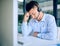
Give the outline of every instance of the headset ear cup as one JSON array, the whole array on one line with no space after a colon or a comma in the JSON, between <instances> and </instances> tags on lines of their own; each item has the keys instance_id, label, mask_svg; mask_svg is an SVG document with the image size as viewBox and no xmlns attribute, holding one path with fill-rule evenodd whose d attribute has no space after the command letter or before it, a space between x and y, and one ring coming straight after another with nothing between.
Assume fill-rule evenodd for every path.
<instances>
[{"instance_id":1,"label":"headset ear cup","mask_svg":"<svg viewBox=\"0 0 60 46\"><path fill-rule=\"evenodd\" d=\"M38 13L39 11L39 6L38 8Z\"/></svg>"},{"instance_id":2,"label":"headset ear cup","mask_svg":"<svg viewBox=\"0 0 60 46\"><path fill-rule=\"evenodd\" d=\"M38 7L38 12L42 11L43 10Z\"/></svg>"}]
</instances>

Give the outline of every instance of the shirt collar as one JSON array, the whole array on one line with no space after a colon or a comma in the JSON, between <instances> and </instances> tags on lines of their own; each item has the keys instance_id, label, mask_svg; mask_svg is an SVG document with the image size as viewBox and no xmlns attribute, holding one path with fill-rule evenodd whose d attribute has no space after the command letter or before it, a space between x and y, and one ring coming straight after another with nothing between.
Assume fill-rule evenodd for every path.
<instances>
[{"instance_id":1,"label":"shirt collar","mask_svg":"<svg viewBox=\"0 0 60 46\"><path fill-rule=\"evenodd\" d=\"M44 14L42 19L41 20L41 21L45 21L45 14Z\"/></svg>"},{"instance_id":2,"label":"shirt collar","mask_svg":"<svg viewBox=\"0 0 60 46\"><path fill-rule=\"evenodd\" d=\"M43 17L40 22L46 21L45 20L45 12L43 16ZM38 22L35 18L34 21L34 22Z\"/></svg>"}]
</instances>

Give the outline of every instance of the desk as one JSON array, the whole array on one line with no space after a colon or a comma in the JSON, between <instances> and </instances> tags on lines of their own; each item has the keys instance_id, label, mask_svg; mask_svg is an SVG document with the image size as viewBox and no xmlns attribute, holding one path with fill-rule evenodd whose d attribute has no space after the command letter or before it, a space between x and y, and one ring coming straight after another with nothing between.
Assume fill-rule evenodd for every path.
<instances>
[{"instance_id":1,"label":"desk","mask_svg":"<svg viewBox=\"0 0 60 46\"><path fill-rule=\"evenodd\" d=\"M57 41L47 40L40 39L32 36L29 36L24 38L22 37L18 37L18 41L22 42L23 44L23 46L52 46L58 43Z\"/></svg>"}]
</instances>

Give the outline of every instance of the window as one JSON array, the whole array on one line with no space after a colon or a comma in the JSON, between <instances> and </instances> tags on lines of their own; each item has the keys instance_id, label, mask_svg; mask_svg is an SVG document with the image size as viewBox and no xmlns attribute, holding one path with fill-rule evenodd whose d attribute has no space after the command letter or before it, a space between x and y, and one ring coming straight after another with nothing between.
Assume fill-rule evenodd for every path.
<instances>
[{"instance_id":1,"label":"window","mask_svg":"<svg viewBox=\"0 0 60 46\"><path fill-rule=\"evenodd\" d=\"M22 33L21 29L21 25L23 18L24 13L23 12L23 0L18 0L18 33Z\"/></svg>"}]
</instances>

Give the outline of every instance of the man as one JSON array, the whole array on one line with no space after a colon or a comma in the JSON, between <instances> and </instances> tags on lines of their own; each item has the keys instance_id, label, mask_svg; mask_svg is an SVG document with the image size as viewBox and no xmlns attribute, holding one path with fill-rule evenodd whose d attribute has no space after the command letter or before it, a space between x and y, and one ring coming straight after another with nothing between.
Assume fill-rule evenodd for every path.
<instances>
[{"instance_id":1,"label":"man","mask_svg":"<svg viewBox=\"0 0 60 46\"><path fill-rule=\"evenodd\" d=\"M54 16L50 15L51 14L46 14L41 11L39 11L39 6L37 5L39 5L36 1L32 1L26 4L26 11L27 11L24 17L22 25L22 32L23 36L27 36L31 35L35 37L37 37L41 39L52 40L56 40L57 38L57 28ZM31 15L31 18L29 22L27 23L28 20Z\"/></svg>"}]
</instances>

